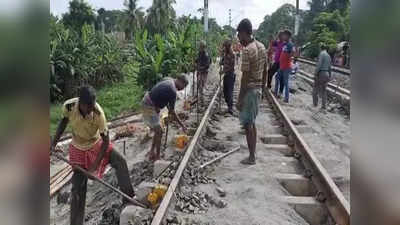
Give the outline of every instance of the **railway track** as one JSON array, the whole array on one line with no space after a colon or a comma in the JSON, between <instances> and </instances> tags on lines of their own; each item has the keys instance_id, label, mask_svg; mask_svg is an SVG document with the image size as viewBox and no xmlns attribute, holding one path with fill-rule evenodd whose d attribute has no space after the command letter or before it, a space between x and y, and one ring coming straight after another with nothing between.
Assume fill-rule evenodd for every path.
<instances>
[{"instance_id":1,"label":"railway track","mask_svg":"<svg viewBox=\"0 0 400 225\"><path fill-rule=\"evenodd\" d=\"M238 162L248 154L243 134L237 135L241 132L236 118L236 128L230 126L232 117L223 117L218 112L218 87L179 165L164 197L151 221L151 225L172 224L179 224L175 218L180 217L190 224L273 224L279 221L286 221L291 224L334 224L345 225L350 224L350 205L318 159L302 137L298 129L289 118L271 92L266 93L265 100L261 105L257 124L259 137L257 151L257 165L251 166L244 166ZM211 152L216 153L212 145L225 145L226 151L239 144L243 150L234 153L227 159L201 172L202 176L211 176L202 182L193 181L193 176L200 172L202 156L207 155ZM215 187L227 189L226 198L215 199ZM209 127L219 128L221 133L229 133L230 135L219 134L215 136L209 134Z\"/></svg>"},{"instance_id":2,"label":"railway track","mask_svg":"<svg viewBox=\"0 0 400 225\"><path fill-rule=\"evenodd\" d=\"M336 66L332 66L332 71L335 72L339 73L344 75L351 76L351 70L348 68ZM299 62L314 66L316 66L317 62L312 60L300 57L297 58Z\"/></svg>"}]
</instances>

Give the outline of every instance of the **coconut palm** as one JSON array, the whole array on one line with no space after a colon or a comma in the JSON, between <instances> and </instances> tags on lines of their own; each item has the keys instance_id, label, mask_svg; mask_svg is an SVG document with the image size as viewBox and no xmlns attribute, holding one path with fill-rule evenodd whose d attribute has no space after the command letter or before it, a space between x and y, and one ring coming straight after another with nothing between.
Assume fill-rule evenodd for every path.
<instances>
[{"instance_id":1,"label":"coconut palm","mask_svg":"<svg viewBox=\"0 0 400 225\"><path fill-rule=\"evenodd\" d=\"M124 14L121 21L123 25L124 30L126 37L126 39L131 40L133 36L133 33L135 29L140 29L144 23L144 16L143 7L137 7L137 0L125 0L123 5L127 8L124 10Z\"/></svg>"},{"instance_id":2,"label":"coconut palm","mask_svg":"<svg viewBox=\"0 0 400 225\"><path fill-rule=\"evenodd\" d=\"M174 0L153 0L153 4L152 5L148 10L148 14L146 18L146 24L149 31L154 34L155 33L165 34L170 27L174 25L173 24L176 14L172 4L174 4L177 2Z\"/></svg>"}]
</instances>

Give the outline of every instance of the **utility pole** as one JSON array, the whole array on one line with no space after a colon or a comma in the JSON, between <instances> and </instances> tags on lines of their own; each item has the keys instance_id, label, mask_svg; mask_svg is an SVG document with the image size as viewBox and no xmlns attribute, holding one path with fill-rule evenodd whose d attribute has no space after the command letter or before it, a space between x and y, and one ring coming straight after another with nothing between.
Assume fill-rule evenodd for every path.
<instances>
[{"instance_id":1,"label":"utility pole","mask_svg":"<svg viewBox=\"0 0 400 225\"><path fill-rule=\"evenodd\" d=\"M232 26L231 25L232 21L231 12L233 10L229 9L229 21L230 31ZM233 37L233 33L231 30L231 40Z\"/></svg>"},{"instance_id":2,"label":"utility pole","mask_svg":"<svg viewBox=\"0 0 400 225\"><path fill-rule=\"evenodd\" d=\"M204 0L204 30L206 34L208 31L208 0Z\"/></svg>"},{"instance_id":3,"label":"utility pole","mask_svg":"<svg viewBox=\"0 0 400 225\"><path fill-rule=\"evenodd\" d=\"M299 14L299 0L296 0L296 9L295 24L294 35L297 37L299 30L300 15Z\"/></svg>"}]
</instances>

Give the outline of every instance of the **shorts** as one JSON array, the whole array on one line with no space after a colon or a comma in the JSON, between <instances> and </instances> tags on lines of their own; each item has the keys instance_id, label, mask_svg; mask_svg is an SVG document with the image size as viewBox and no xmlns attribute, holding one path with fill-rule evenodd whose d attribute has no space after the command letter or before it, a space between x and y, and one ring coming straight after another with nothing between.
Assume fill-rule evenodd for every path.
<instances>
[{"instance_id":1,"label":"shorts","mask_svg":"<svg viewBox=\"0 0 400 225\"><path fill-rule=\"evenodd\" d=\"M157 113L154 106L150 105L143 100L142 103L142 115L144 123L151 129L158 128L156 127L161 127L160 121L160 117L159 113Z\"/></svg>"},{"instance_id":2,"label":"shorts","mask_svg":"<svg viewBox=\"0 0 400 225\"><path fill-rule=\"evenodd\" d=\"M261 91L258 89L252 88L248 90L243 99L242 106L239 116L240 123L244 126L254 124L257 116L258 114L258 109L261 98Z\"/></svg>"}]
</instances>

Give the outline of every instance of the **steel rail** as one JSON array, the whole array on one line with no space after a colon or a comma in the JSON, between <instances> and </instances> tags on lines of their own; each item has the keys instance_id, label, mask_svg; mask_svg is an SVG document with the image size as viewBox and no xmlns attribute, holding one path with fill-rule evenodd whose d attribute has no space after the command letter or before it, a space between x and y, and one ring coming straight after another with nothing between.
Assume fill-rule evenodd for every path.
<instances>
[{"instance_id":1,"label":"steel rail","mask_svg":"<svg viewBox=\"0 0 400 225\"><path fill-rule=\"evenodd\" d=\"M351 71L350 69L336 66L332 66L332 71L340 73L346 75L351 76ZM303 57L299 57L296 59L300 62L315 66L316 66L317 62L313 61L309 59L301 58Z\"/></svg>"},{"instance_id":2,"label":"steel rail","mask_svg":"<svg viewBox=\"0 0 400 225\"><path fill-rule=\"evenodd\" d=\"M164 216L165 216L175 191L180 181L184 171L195 148L201 134L210 115L219 93L221 85L219 85L205 113L196 131L196 132L191 140L189 145L171 182L165 195L162 201L153 218L151 225L158 225L162 224Z\"/></svg>"},{"instance_id":3,"label":"steel rail","mask_svg":"<svg viewBox=\"0 0 400 225\"><path fill-rule=\"evenodd\" d=\"M338 225L346 225L350 224L350 204L344 197L342 193L327 172L311 149L301 136L299 132L288 116L284 111L277 100L270 91L267 91L267 99L280 117L288 134L289 145L293 148L293 154L295 153L299 156L299 160L304 166L306 170L311 171L310 178L318 191L318 196L325 204L332 217Z\"/></svg>"}]
</instances>

